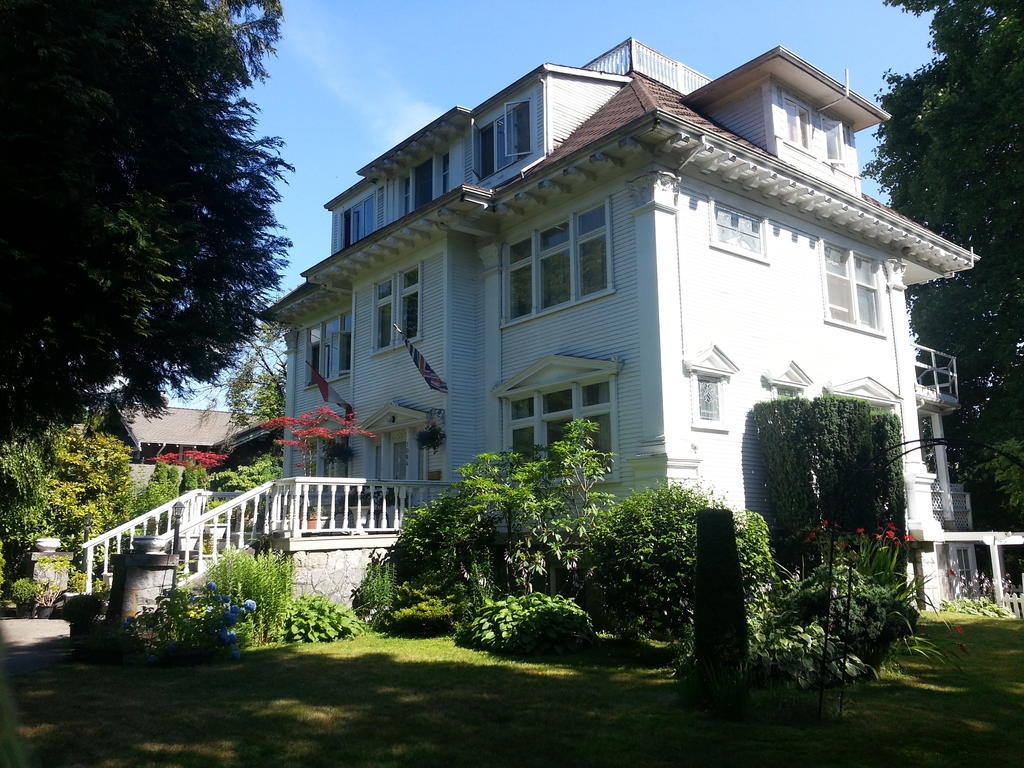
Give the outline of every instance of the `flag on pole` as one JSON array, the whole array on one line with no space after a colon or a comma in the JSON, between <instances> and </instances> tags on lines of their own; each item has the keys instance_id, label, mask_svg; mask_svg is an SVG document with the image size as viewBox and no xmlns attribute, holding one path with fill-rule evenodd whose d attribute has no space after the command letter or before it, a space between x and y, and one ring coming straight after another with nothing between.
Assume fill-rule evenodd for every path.
<instances>
[{"instance_id":1,"label":"flag on pole","mask_svg":"<svg viewBox=\"0 0 1024 768\"><path fill-rule=\"evenodd\" d=\"M325 402L338 404L344 408L346 418L351 418L354 414L353 406L349 403L335 390L312 364L307 361L305 362L311 369L313 381L318 387L323 399Z\"/></svg>"},{"instance_id":2,"label":"flag on pole","mask_svg":"<svg viewBox=\"0 0 1024 768\"><path fill-rule=\"evenodd\" d=\"M447 394L448 392L448 387L445 381L441 379L428 363L422 354L412 345L404 332L395 323L394 327L402 337L405 345L420 374L426 383L432 389Z\"/></svg>"}]
</instances>

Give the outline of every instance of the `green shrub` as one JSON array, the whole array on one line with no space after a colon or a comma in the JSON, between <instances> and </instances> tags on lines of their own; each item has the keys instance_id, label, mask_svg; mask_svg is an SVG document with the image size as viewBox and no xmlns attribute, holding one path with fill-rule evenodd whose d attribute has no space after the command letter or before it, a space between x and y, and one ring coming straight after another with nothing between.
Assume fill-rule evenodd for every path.
<instances>
[{"instance_id":1,"label":"green shrub","mask_svg":"<svg viewBox=\"0 0 1024 768\"><path fill-rule=\"evenodd\" d=\"M428 575L444 583L462 581L466 574L472 573L489 564L495 533L494 519L469 502L465 496L441 496L422 507L405 519L401 533L395 547L395 556L399 578L403 581L422 580Z\"/></svg>"},{"instance_id":2,"label":"green shrub","mask_svg":"<svg viewBox=\"0 0 1024 768\"><path fill-rule=\"evenodd\" d=\"M354 612L361 619L375 625L393 606L397 589L395 567L393 563L388 561L373 561L368 564L362 580L353 594L352 604Z\"/></svg>"},{"instance_id":3,"label":"green shrub","mask_svg":"<svg viewBox=\"0 0 1024 768\"><path fill-rule=\"evenodd\" d=\"M595 581L603 590L608 611L622 632L665 633L678 637L692 621L697 511L719 504L702 489L675 484L637 492L600 517L592 546ZM746 511L733 513L745 597L749 604L762 605L775 575L766 523L758 514Z\"/></svg>"},{"instance_id":4,"label":"green shrub","mask_svg":"<svg viewBox=\"0 0 1024 768\"><path fill-rule=\"evenodd\" d=\"M4 583L4 570L6 563L3 554L3 541L0 541L0 589L1 591Z\"/></svg>"},{"instance_id":5,"label":"green shrub","mask_svg":"<svg viewBox=\"0 0 1024 768\"><path fill-rule=\"evenodd\" d=\"M76 625L90 625L103 613L104 603L98 596L90 594L80 594L66 600L63 610L63 618L71 624Z\"/></svg>"},{"instance_id":6,"label":"green shrub","mask_svg":"<svg viewBox=\"0 0 1024 768\"><path fill-rule=\"evenodd\" d=\"M755 685L793 684L804 689L818 686L822 674L821 659L826 650L824 628L814 621L804 626L793 623L789 614L770 616L763 621L752 622L748 655L749 681ZM829 638L828 657L824 671L827 685L838 684L843 678L843 648L838 638ZM872 670L852 652L847 652L845 660L845 677L847 681L873 674Z\"/></svg>"},{"instance_id":7,"label":"green shrub","mask_svg":"<svg viewBox=\"0 0 1024 768\"><path fill-rule=\"evenodd\" d=\"M835 566L831 581L826 566L820 566L779 599L779 610L792 614L795 623L804 626L816 622L824 626L830 621L837 635L848 644L850 650L873 669L878 670L895 641L914 635L919 614L913 603L912 593L905 585L879 584L867 578L856 570L844 565ZM831 619L826 615L830 588L833 596L831 603ZM848 624L846 618L848 595L850 596Z\"/></svg>"},{"instance_id":8,"label":"green shrub","mask_svg":"<svg viewBox=\"0 0 1024 768\"><path fill-rule=\"evenodd\" d=\"M242 550L227 550L207 572L207 578L218 585L221 592L237 603L246 599L253 599L259 607L259 611L247 615L236 631L241 635L244 641L259 645L281 641L285 619L292 603L294 564L290 558L275 552L270 552L254 555Z\"/></svg>"},{"instance_id":9,"label":"green shrub","mask_svg":"<svg viewBox=\"0 0 1024 768\"><path fill-rule=\"evenodd\" d=\"M433 585L417 586L406 582L398 588L392 611L382 615L379 625L382 630L393 635L412 637L430 637L451 634L457 622L464 611L464 604L457 596L439 586Z\"/></svg>"},{"instance_id":10,"label":"green shrub","mask_svg":"<svg viewBox=\"0 0 1024 768\"><path fill-rule=\"evenodd\" d=\"M282 458L268 453L254 457L252 463L232 469L221 470L209 476L209 484L211 489L217 491L235 491L244 492L270 481L279 479L282 475Z\"/></svg>"},{"instance_id":11,"label":"green shrub","mask_svg":"<svg viewBox=\"0 0 1024 768\"><path fill-rule=\"evenodd\" d=\"M1014 614L1010 610L987 599L969 599L962 598L949 601L942 601L940 610L971 615L998 618L1013 618Z\"/></svg>"},{"instance_id":12,"label":"green shrub","mask_svg":"<svg viewBox=\"0 0 1024 768\"><path fill-rule=\"evenodd\" d=\"M476 612L472 620L459 632L458 641L465 646L501 653L519 655L559 654L577 651L594 642L594 633L590 619L586 612L570 599L558 596L553 597L540 593L533 593L523 596L514 596L486 604Z\"/></svg>"},{"instance_id":13,"label":"green shrub","mask_svg":"<svg viewBox=\"0 0 1024 768\"><path fill-rule=\"evenodd\" d=\"M322 595L306 594L293 601L284 622L284 639L289 642L315 643L350 639L363 631L363 624L351 610L332 602Z\"/></svg>"},{"instance_id":14,"label":"green shrub","mask_svg":"<svg viewBox=\"0 0 1024 768\"><path fill-rule=\"evenodd\" d=\"M741 573L737 551L735 528L730 510L707 509L699 512L696 519L696 564L694 582L694 643L696 667L703 699L706 703L717 704L722 692L717 684L727 679L731 681L729 700L741 698L745 687L739 677L747 656L747 622ZM738 705L743 703L737 700L731 703Z\"/></svg>"},{"instance_id":15,"label":"green shrub","mask_svg":"<svg viewBox=\"0 0 1024 768\"><path fill-rule=\"evenodd\" d=\"M163 462L156 462L150 480L142 491L135 497L134 506L136 514L141 514L156 508L174 499L179 496L180 476L180 468Z\"/></svg>"},{"instance_id":16,"label":"green shrub","mask_svg":"<svg viewBox=\"0 0 1024 768\"><path fill-rule=\"evenodd\" d=\"M22 578L13 582L11 589L11 599L18 605L23 605L34 604L36 599L43 590L43 586L32 579L26 578Z\"/></svg>"}]
</instances>

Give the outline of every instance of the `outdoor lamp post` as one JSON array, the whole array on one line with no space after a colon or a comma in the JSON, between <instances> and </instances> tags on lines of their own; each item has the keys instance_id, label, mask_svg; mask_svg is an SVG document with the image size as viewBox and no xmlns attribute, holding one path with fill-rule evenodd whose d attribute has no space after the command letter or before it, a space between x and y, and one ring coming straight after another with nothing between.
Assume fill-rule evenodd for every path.
<instances>
[{"instance_id":1,"label":"outdoor lamp post","mask_svg":"<svg viewBox=\"0 0 1024 768\"><path fill-rule=\"evenodd\" d=\"M180 550L180 529L181 521L185 508L184 502L178 501L172 507L172 524L174 532L172 548L172 554L178 554Z\"/></svg>"}]
</instances>

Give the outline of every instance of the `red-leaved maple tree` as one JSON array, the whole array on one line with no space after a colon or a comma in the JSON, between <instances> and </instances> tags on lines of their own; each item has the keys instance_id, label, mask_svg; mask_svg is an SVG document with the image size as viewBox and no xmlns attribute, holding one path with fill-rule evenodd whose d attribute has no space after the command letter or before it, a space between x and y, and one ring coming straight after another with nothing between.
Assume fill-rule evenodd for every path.
<instances>
[{"instance_id":1,"label":"red-leaved maple tree","mask_svg":"<svg viewBox=\"0 0 1024 768\"><path fill-rule=\"evenodd\" d=\"M278 444L292 446L298 448L302 456L302 461L296 463L308 471L315 468L315 458L319 441L327 443L337 442L355 435L361 435L372 438L374 434L358 426L357 418L354 412L348 415L340 414L328 406L323 405L295 417L284 416L275 418L261 425L267 429L288 429L292 437L278 440Z\"/></svg>"},{"instance_id":2,"label":"red-leaved maple tree","mask_svg":"<svg viewBox=\"0 0 1024 768\"><path fill-rule=\"evenodd\" d=\"M228 454L222 454L193 450L164 454L150 460L180 466L187 468L208 470L219 466L228 458Z\"/></svg>"}]
</instances>

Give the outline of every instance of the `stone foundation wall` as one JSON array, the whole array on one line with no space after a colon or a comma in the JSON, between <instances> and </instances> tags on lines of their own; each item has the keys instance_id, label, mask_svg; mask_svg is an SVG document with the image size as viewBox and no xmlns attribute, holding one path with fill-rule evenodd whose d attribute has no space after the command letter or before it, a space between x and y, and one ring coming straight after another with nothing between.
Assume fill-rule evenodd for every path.
<instances>
[{"instance_id":1,"label":"stone foundation wall","mask_svg":"<svg viewBox=\"0 0 1024 768\"><path fill-rule=\"evenodd\" d=\"M294 596L310 593L324 595L334 602L351 605L353 593L361 581L368 564L374 559L382 558L390 552L395 540L394 536L368 536L359 538L347 537L340 542L333 542L325 538L291 539L275 543L275 547L289 553L295 562Z\"/></svg>"}]
</instances>

